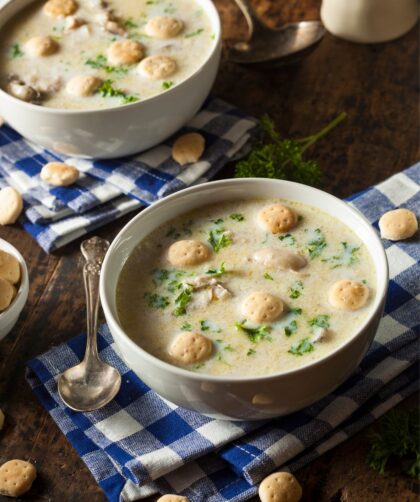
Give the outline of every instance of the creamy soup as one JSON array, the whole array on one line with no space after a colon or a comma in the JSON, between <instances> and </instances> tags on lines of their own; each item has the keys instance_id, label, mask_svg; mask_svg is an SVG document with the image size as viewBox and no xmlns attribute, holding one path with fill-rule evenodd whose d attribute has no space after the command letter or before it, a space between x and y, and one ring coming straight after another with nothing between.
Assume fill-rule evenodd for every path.
<instances>
[{"instance_id":1,"label":"creamy soup","mask_svg":"<svg viewBox=\"0 0 420 502\"><path fill-rule=\"evenodd\" d=\"M36 2L21 12L1 30L0 45L1 85L3 89L18 98L52 108L71 109L97 109L113 107L146 99L166 91L189 77L204 63L216 43L210 20L198 1L192 0L76 0L51 0L46 3Z\"/></svg>"},{"instance_id":2,"label":"creamy soup","mask_svg":"<svg viewBox=\"0 0 420 502\"><path fill-rule=\"evenodd\" d=\"M127 334L146 351L163 360L190 370L207 374L244 376L265 375L297 368L324 357L348 341L367 318L375 291L375 274L372 260L366 247L348 227L331 216L311 206L290 201L268 200L253 200L221 203L193 211L157 229L141 242L125 263L119 278L116 296L119 320ZM191 353L198 358L189 359Z\"/></svg>"}]
</instances>

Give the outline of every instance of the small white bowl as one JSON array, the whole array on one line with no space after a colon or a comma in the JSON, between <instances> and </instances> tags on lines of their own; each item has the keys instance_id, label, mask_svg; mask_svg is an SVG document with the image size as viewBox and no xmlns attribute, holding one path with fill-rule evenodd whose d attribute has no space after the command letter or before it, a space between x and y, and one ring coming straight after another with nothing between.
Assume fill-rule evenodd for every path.
<instances>
[{"instance_id":1,"label":"small white bowl","mask_svg":"<svg viewBox=\"0 0 420 502\"><path fill-rule=\"evenodd\" d=\"M278 180L248 178L217 181L189 188L165 198L138 214L119 233L108 250L101 272L100 291L102 305L108 325L118 348L129 367L133 369L146 384L166 399L180 406L191 409L215 418L239 420L253 420L285 415L305 407L330 393L350 376L365 355L374 337L383 312L388 283L388 266L382 242L368 221L363 215L348 204L323 191L296 183ZM137 244L156 228L182 214L208 204L231 200L244 200L258 198L279 198L293 200L314 206L334 216L353 230L369 250L376 270L376 293L370 308L370 315L356 333L346 343L324 358L297 369L265 376L247 377L213 376L185 370L162 361L145 351L127 336L119 322L116 307L116 288L119 275L125 262Z\"/></svg>"},{"instance_id":2,"label":"small white bowl","mask_svg":"<svg viewBox=\"0 0 420 502\"><path fill-rule=\"evenodd\" d=\"M17 249L5 240L0 239L0 249L16 257L20 264L21 270L21 278L20 285L15 298L9 307L4 311L0 313L0 341L13 329L26 302L28 297L29 285L28 273L25 260Z\"/></svg>"},{"instance_id":3,"label":"small white bowl","mask_svg":"<svg viewBox=\"0 0 420 502\"><path fill-rule=\"evenodd\" d=\"M209 93L218 71L221 49L221 28L219 15L211 0L196 0L209 17L214 35L213 48L206 60L191 76L170 89L158 95L133 104L98 110L69 110L49 108L25 102L14 97L0 89L0 106L1 114L9 125L26 138L60 154L84 158L117 158L143 151L160 143L180 129L201 107ZM35 0L0 0L0 29L18 13Z\"/></svg>"}]
</instances>

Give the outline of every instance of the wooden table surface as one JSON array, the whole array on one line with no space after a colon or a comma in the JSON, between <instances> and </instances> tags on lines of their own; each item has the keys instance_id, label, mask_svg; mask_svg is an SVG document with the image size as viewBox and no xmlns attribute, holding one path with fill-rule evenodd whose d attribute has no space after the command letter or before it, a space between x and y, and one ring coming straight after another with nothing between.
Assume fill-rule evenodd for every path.
<instances>
[{"instance_id":1,"label":"wooden table surface","mask_svg":"<svg viewBox=\"0 0 420 502\"><path fill-rule=\"evenodd\" d=\"M295 66L263 71L239 66L223 61L213 92L256 117L267 111L275 121L280 131L287 136L306 136L320 128L341 111L349 113L346 121L310 152L321 164L324 174L322 188L340 197L348 196L405 168L419 159L417 102L418 98L418 81L417 77L418 45L416 28L399 40L381 45L358 45L339 40L327 34L315 51ZM0 345L0 406L6 413L6 425L0 436L0 464L11 458L29 459L36 464L39 476L25 500L70 502L81 501L98 502L107 500L85 466L31 392L24 378L24 362L84 330L85 319L84 298L77 242L52 255L46 255L19 226L0 227L0 236L20 249L29 267L31 285L28 303L15 329ZM419 500L419 484L395 471L383 478L365 466L367 447L365 430L300 471L297 475L304 488L304 500L320 502L371 501L394 502ZM318 18L319 0L261 0L256 3L259 14L272 26L290 19ZM227 43L244 35L246 26L238 10L230 0L215 0L223 21L224 36ZM98 234L112 239L129 217L100 229ZM399 406L411 408L418 403L416 396ZM219 177L232 176L232 166L227 166Z\"/></svg>"}]
</instances>

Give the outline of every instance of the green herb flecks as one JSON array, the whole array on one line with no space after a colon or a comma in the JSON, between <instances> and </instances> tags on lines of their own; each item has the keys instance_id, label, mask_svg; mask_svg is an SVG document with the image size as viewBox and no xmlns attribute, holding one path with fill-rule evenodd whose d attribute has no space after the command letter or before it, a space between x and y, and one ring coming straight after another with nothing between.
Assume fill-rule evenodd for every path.
<instances>
[{"instance_id":1,"label":"green herb flecks","mask_svg":"<svg viewBox=\"0 0 420 502\"><path fill-rule=\"evenodd\" d=\"M241 222L245 220L245 216L240 213L233 213L229 216L230 218L231 219L240 222Z\"/></svg>"},{"instance_id":2,"label":"green herb flecks","mask_svg":"<svg viewBox=\"0 0 420 502\"><path fill-rule=\"evenodd\" d=\"M189 221L182 224L180 228L175 227L171 226L165 236L168 237L175 239L177 239L182 236L180 235L190 236L192 235L192 231L191 226L193 222L194 221L190 220Z\"/></svg>"},{"instance_id":3,"label":"green herb flecks","mask_svg":"<svg viewBox=\"0 0 420 502\"><path fill-rule=\"evenodd\" d=\"M255 350L251 348L248 350L246 355L248 356L252 356L256 354L256 350Z\"/></svg>"},{"instance_id":4,"label":"green herb flecks","mask_svg":"<svg viewBox=\"0 0 420 502\"><path fill-rule=\"evenodd\" d=\"M139 27L138 23L136 23L132 17L131 17L126 20L125 20L123 24L125 28L129 30L132 29L137 28Z\"/></svg>"},{"instance_id":5,"label":"green herb flecks","mask_svg":"<svg viewBox=\"0 0 420 502\"><path fill-rule=\"evenodd\" d=\"M210 325L209 325L207 320L201 320L200 323L200 328L202 331L206 331L210 330Z\"/></svg>"},{"instance_id":6,"label":"green herb flecks","mask_svg":"<svg viewBox=\"0 0 420 502\"><path fill-rule=\"evenodd\" d=\"M299 280L294 282L292 286L288 289L289 298L294 299L295 299L299 298L302 294L304 287L304 285L302 281Z\"/></svg>"},{"instance_id":7,"label":"green herb flecks","mask_svg":"<svg viewBox=\"0 0 420 502\"><path fill-rule=\"evenodd\" d=\"M112 98L117 97L121 98L123 104L126 104L138 101L138 97L126 94L125 92L120 89L113 87L113 80L105 80L98 89L97 92L103 97L110 97Z\"/></svg>"},{"instance_id":8,"label":"green herb flecks","mask_svg":"<svg viewBox=\"0 0 420 502\"><path fill-rule=\"evenodd\" d=\"M314 259L317 257L319 257L323 250L327 247L327 243L325 237L322 232L318 227L311 233L309 241L307 242L306 249L309 255L310 259Z\"/></svg>"},{"instance_id":9,"label":"green herb flecks","mask_svg":"<svg viewBox=\"0 0 420 502\"><path fill-rule=\"evenodd\" d=\"M199 28L193 32L187 33L185 36L185 38L191 38L201 34L204 30L203 28Z\"/></svg>"},{"instance_id":10,"label":"green herb flecks","mask_svg":"<svg viewBox=\"0 0 420 502\"><path fill-rule=\"evenodd\" d=\"M263 275L263 277L267 280L274 281L274 278L267 272L266 271Z\"/></svg>"},{"instance_id":11,"label":"green herb flecks","mask_svg":"<svg viewBox=\"0 0 420 502\"><path fill-rule=\"evenodd\" d=\"M167 14L174 14L177 10L173 5L171 2L168 6L164 8L164 13Z\"/></svg>"},{"instance_id":12,"label":"green herb flecks","mask_svg":"<svg viewBox=\"0 0 420 502\"><path fill-rule=\"evenodd\" d=\"M158 309L163 309L167 307L170 303L169 298L165 296L157 295L159 294L155 293L146 292L144 295L145 300L146 300L149 307L152 307Z\"/></svg>"},{"instance_id":13,"label":"green herb flecks","mask_svg":"<svg viewBox=\"0 0 420 502\"><path fill-rule=\"evenodd\" d=\"M193 292L191 287L185 287L182 291L175 299L176 308L173 312L174 315L178 317L178 316L185 315L186 313L186 308L191 301L192 299L192 292Z\"/></svg>"},{"instance_id":14,"label":"green herb flecks","mask_svg":"<svg viewBox=\"0 0 420 502\"><path fill-rule=\"evenodd\" d=\"M206 274L210 275L214 277L219 277L229 272L225 269L225 264L223 261L218 269L210 269L206 271Z\"/></svg>"},{"instance_id":15,"label":"green herb flecks","mask_svg":"<svg viewBox=\"0 0 420 502\"><path fill-rule=\"evenodd\" d=\"M296 239L295 238L292 234L289 233L281 235L278 237L281 242L287 246L292 246L296 243Z\"/></svg>"},{"instance_id":16,"label":"green herb flecks","mask_svg":"<svg viewBox=\"0 0 420 502\"><path fill-rule=\"evenodd\" d=\"M381 474L384 474L388 463L394 459L398 459L402 469L405 473L414 478L420 480L420 412L417 408L408 412L404 411L391 410L380 421L381 427L380 431L376 433L370 434L369 439L371 447L367 457L367 461L370 466Z\"/></svg>"},{"instance_id":17,"label":"green herb flecks","mask_svg":"<svg viewBox=\"0 0 420 502\"><path fill-rule=\"evenodd\" d=\"M273 121L266 115L261 118L261 125L265 135L265 140L257 143L247 157L236 164L236 177L261 177L285 179L311 185L319 184L321 176L320 166L313 160L305 160L303 156L307 149L337 126L346 116L343 111L325 127L318 132L306 138L295 140L283 139L276 129Z\"/></svg>"},{"instance_id":18,"label":"green herb flecks","mask_svg":"<svg viewBox=\"0 0 420 502\"><path fill-rule=\"evenodd\" d=\"M21 48L20 44L16 43L9 48L8 54L10 58L14 59L19 58L24 56L24 52L23 51Z\"/></svg>"},{"instance_id":19,"label":"green herb flecks","mask_svg":"<svg viewBox=\"0 0 420 502\"><path fill-rule=\"evenodd\" d=\"M326 329L330 327L330 316L325 314L321 314L309 320L308 323L311 328L322 328Z\"/></svg>"},{"instance_id":20,"label":"green herb flecks","mask_svg":"<svg viewBox=\"0 0 420 502\"><path fill-rule=\"evenodd\" d=\"M223 227L218 229L210 230L208 240L209 244L212 246L213 250L217 253L223 248L227 247L232 244L232 240Z\"/></svg>"},{"instance_id":21,"label":"green herb flecks","mask_svg":"<svg viewBox=\"0 0 420 502\"><path fill-rule=\"evenodd\" d=\"M187 322L183 322L180 328L180 329L184 331L190 331L192 330L192 326L191 323Z\"/></svg>"},{"instance_id":22,"label":"green herb flecks","mask_svg":"<svg viewBox=\"0 0 420 502\"><path fill-rule=\"evenodd\" d=\"M234 352L235 350L234 346L233 348L232 345L228 344L229 345L225 345L223 348L224 351Z\"/></svg>"},{"instance_id":23,"label":"green herb flecks","mask_svg":"<svg viewBox=\"0 0 420 502\"><path fill-rule=\"evenodd\" d=\"M360 247L350 244L346 242L340 242L343 249L341 255L335 255L329 260L324 260L333 262L333 269L343 266L347 266L348 267L353 265L358 262L359 258L358 258L357 254L360 248Z\"/></svg>"},{"instance_id":24,"label":"green herb flecks","mask_svg":"<svg viewBox=\"0 0 420 502\"><path fill-rule=\"evenodd\" d=\"M264 340L268 341L272 341L270 334L272 329L270 326L262 325L255 328L250 327L246 326L246 320L242 320L244 321L234 323L237 330L244 332L252 343L256 343Z\"/></svg>"},{"instance_id":25,"label":"green herb flecks","mask_svg":"<svg viewBox=\"0 0 420 502\"><path fill-rule=\"evenodd\" d=\"M298 326L298 325L296 320L292 320L288 325L284 327L284 332L287 337L289 337L293 334L297 332Z\"/></svg>"},{"instance_id":26,"label":"green herb flecks","mask_svg":"<svg viewBox=\"0 0 420 502\"><path fill-rule=\"evenodd\" d=\"M107 58L102 54L98 54L95 59L87 59L84 64L94 69L99 69L104 71L109 74L113 73L120 76L125 75L129 69L125 66L112 66L107 63Z\"/></svg>"},{"instance_id":27,"label":"green herb flecks","mask_svg":"<svg viewBox=\"0 0 420 502\"><path fill-rule=\"evenodd\" d=\"M174 84L174 82L172 81L166 81L162 83L162 88L165 90L167 90L171 88Z\"/></svg>"},{"instance_id":28,"label":"green herb flecks","mask_svg":"<svg viewBox=\"0 0 420 502\"><path fill-rule=\"evenodd\" d=\"M301 356L305 353L311 352L314 350L314 346L310 340L309 338L304 338L294 345L292 345L288 352L289 353L294 355Z\"/></svg>"}]
</instances>

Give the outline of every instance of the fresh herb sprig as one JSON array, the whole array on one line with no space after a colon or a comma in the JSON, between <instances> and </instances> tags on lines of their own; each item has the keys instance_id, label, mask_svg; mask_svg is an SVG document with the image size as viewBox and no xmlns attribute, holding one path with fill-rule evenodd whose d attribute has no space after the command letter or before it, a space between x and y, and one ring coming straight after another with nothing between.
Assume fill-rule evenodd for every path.
<instances>
[{"instance_id":1,"label":"fresh herb sprig","mask_svg":"<svg viewBox=\"0 0 420 502\"><path fill-rule=\"evenodd\" d=\"M113 87L113 81L108 79L103 82L97 91L102 97L117 97L121 98L123 104L127 104L132 103L138 101L138 97L132 95L128 95L120 89Z\"/></svg>"},{"instance_id":2,"label":"fresh herb sprig","mask_svg":"<svg viewBox=\"0 0 420 502\"><path fill-rule=\"evenodd\" d=\"M15 59L24 56L24 53L22 49L21 48L20 44L16 43L9 48L8 54L10 58Z\"/></svg>"},{"instance_id":3,"label":"fresh herb sprig","mask_svg":"<svg viewBox=\"0 0 420 502\"><path fill-rule=\"evenodd\" d=\"M288 352L294 355L301 356L305 353L311 352L314 350L314 346L312 342L311 342L309 338L304 338L290 348Z\"/></svg>"},{"instance_id":4,"label":"fresh herb sprig","mask_svg":"<svg viewBox=\"0 0 420 502\"><path fill-rule=\"evenodd\" d=\"M128 68L125 66L113 66L108 64L107 59L103 54L98 54L94 60L90 58L86 60L84 64L94 69L99 69L104 71L109 74L114 73L118 75L124 75L128 72Z\"/></svg>"},{"instance_id":5,"label":"fresh herb sprig","mask_svg":"<svg viewBox=\"0 0 420 502\"><path fill-rule=\"evenodd\" d=\"M306 138L294 140L281 138L272 120L268 115L264 115L261 120L261 126L268 141L261 141L255 145L253 149L247 157L236 164L236 177L260 177L284 179L315 186L319 184L321 177L320 165L315 160L306 160L303 156L307 149L337 126L346 117L346 113L342 112L325 127L318 132Z\"/></svg>"},{"instance_id":6,"label":"fresh herb sprig","mask_svg":"<svg viewBox=\"0 0 420 502\"><path fill-rule=\"evenodd\" d=\"M270 335L271 331L271 327L269 326L263 325L253 328L246 326L246 320L242 320L244 321L234 323L236 328L236 329L245 333L253 344L263 340L272 341L272 339Z\"/></svg>"},{"instance_id":7,"label":"fresh herb sprig","mask_svg":"<svg viewBox=\"0 0 420 502\"><path fill-rule=\"evenodd\" d=\"M220 277L228 272L225 267L225 263L223 261L218 269L210 269L206 271L206 274L211 276L214 277Z\"/></svg>"},{"instance_id":8,"label":"fresh herb sprig","mask_svg":"<svg viewBox=\"0 0 420 502\"><path fill-rule=\"evenodd\" d=\"M420 480L420 412L417 408L407 412L392 410L385 415L381 420L381 428L379 432L370 434L369 438L371 447L367 457L367 461L370 466L381 474L384 474L388 463L394 459L398 459L404 472L412 477Z\"/></svg>"}]
</instances>

